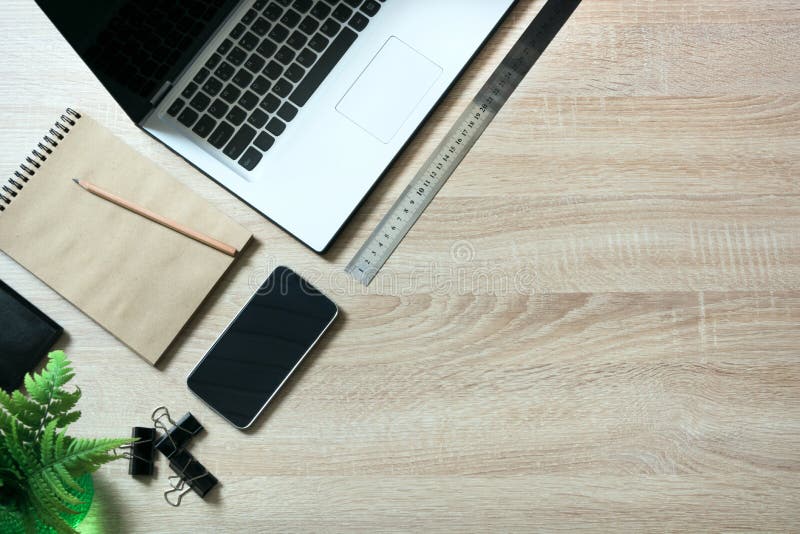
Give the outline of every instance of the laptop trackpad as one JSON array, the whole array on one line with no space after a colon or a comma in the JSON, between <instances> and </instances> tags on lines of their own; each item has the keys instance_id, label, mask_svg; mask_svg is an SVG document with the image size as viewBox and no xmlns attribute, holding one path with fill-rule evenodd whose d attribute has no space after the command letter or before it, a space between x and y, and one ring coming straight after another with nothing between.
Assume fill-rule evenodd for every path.
<instances>
[{"instance_id":1,"label":"laptop trackpad","mask_svg":"<svg viewBox=\"0 0 800 534\"><path fill-rule=\"evenodd\" d=\"M341 113L384 143L389 143L442 73L442 68L395 37L391 37L380 50L339 103L335 109Z\"/></svg>"}]
</instances>

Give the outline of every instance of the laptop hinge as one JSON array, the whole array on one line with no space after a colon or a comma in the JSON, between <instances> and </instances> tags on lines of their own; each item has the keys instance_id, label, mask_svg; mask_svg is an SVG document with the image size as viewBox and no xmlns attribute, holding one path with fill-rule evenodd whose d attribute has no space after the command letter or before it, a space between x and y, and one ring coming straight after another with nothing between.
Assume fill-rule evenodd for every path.
<instances>
[{"instance_id":1,"label":"laptop hinge","mask_svg":"<svg viewBox=\"0 0 800 534\"><path fill-rule=\"evenodd\" d=\"M149 102L155 107L157 107L169 91L173 85L171 81L166 81L161 87L155 94Z\"/></svg>"}]
</instances>

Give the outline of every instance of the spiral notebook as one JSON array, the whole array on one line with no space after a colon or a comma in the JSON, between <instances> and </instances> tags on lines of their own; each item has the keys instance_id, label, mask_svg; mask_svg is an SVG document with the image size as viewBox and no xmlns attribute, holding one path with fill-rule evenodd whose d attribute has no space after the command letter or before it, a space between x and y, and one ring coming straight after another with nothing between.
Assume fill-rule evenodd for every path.
<instances>
[{"instance_id":1,"label":"spiral notebook","mask_svg":"<svg viewBox=\"0 0 800 534\"><path fill-rule=\"evenodd\" d=\"M89 118L70 109L65 112L0 189L0 249L105 328L150 363L155 364L235 259L82 190L71 179L80 178L242 250L253 235Z\"/></svg>"}]
</instances>

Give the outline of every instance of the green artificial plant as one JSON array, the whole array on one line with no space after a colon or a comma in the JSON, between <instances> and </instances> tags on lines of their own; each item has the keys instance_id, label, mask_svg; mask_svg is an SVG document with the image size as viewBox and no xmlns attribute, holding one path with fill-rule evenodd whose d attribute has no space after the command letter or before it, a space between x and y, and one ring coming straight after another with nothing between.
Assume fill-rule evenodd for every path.
<instances>
[{"instance_id":1,"label":"green artificial plant","mask_svg":"<svg viewBox=\"0 0 800 534\"><path fill-rule=\"evenodd\" d=\"M68 521L88 499L77 479L95 471L102 465L120 457L114 452L116 448L132 442L132 439L85 439L66 435L67 426L79 420L81 413L74 409L81 396L80 388L70 392L63 387L75 376L63 351L50 353L47 367L39 374L29 374L24 378L28 397L18 390L10 394L0 389L0 532L16 532L21 528L27 532L35 532L44 526L61 533L75 533Z\"/></svg>"}]
</instances>

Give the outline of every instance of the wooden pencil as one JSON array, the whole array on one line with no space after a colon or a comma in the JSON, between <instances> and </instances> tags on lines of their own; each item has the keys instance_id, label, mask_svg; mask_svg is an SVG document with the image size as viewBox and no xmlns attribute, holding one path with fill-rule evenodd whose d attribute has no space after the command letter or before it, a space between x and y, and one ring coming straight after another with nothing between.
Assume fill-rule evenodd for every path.
<instances>
[{"instance_id":1,"label":"wooden pencil","mask_svg":"<svg viewBox=\"0 0 800 534\"><path fill-rule=\"evenodd\" d=\"M175 231L226 254L234 257L239 252L236 248L190 228L180 223L157 214L150 210L102 189L97 186L83 180L73 178L74 182L87 191L110 202Z\"/></svg>"}]
</instances>

